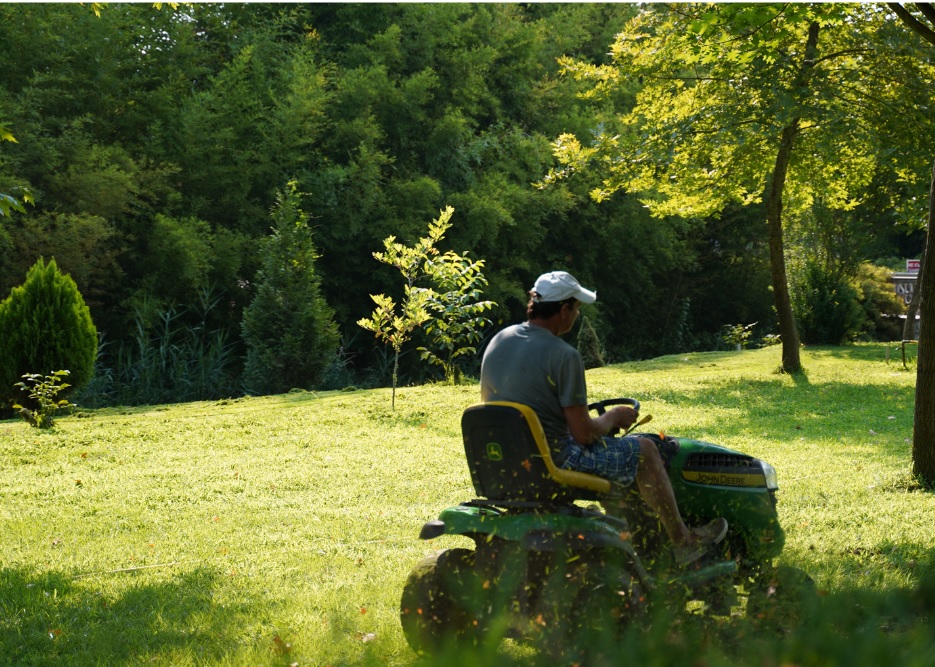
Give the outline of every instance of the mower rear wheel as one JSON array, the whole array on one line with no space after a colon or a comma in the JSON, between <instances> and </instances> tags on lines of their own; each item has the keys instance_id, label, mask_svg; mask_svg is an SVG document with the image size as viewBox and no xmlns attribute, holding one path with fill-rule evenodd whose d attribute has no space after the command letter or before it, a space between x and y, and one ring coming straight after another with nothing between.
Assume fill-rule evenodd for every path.
<instances>
[{"instance_id":1,"label":"mower rear wheel","mask_svg":"<svg viewBox=\"0 0 935 667\"><path fill-rule=\"evenodd\" d=\"M544 584L537 608L533 612L533 621L541 625L539 641L540 650L563 664L585 663L609 658L600 655L601 647L614 646L614 642L629 625L642 619L647 613L648 603L639 583L632 578L626 568L614 559L605 559L595 554L586 554L564 567L561 562Z\"/></svg>"},{"instance_id":2,"label":"mower rear wheel","mask_svg":"<svg viewBox=\"0 0 935 667\"><path fill-rule=\"evenodd\" d=\"M483 636L485 609L480 578L475 574L475 552L469 549L457 548L440 551L426 556L410 572L402 593L400 615L403 632L411 648L420 655L435 653L447 643L475 646Z\"/></svg>"}]
</instances>

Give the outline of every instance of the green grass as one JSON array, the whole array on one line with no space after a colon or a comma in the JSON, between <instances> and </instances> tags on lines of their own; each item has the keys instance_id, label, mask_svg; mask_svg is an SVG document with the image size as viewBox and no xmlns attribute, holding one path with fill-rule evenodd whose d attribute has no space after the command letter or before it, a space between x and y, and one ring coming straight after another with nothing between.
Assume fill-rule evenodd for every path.
<instances>
[{"instance_id":1,"label":"green grass","mask_svg":"<svg viewBox=\"0 0 935 667\"><path fill-rule=\"evenodd\" d=\"M31 665L235 665L422 664L406 645L398 621L398 599L408 570L431 549L471 544L455 536L425 543L416 539L420 526L443 508L474 496L460 441L461 410L477 400L477 386L401 388L392 413L389 390L292 394L129 410L105 409L57 419L56 429L45 433L13 420L0 423L0 663ZM805 350L803 376L777 374L778 349L673 356L588 372L592 398L635 395L655 418L651 427L726 445L769 461L780 471L780 519L788 534L781 562L808 570L821 591L819 619L785 635L756 629L740 618L663 627L628 637L625 650L645 664L673 664L681 655L709 664L869 664L882 655L889 664L932 664L935 652L927 627L933 602L917 589L935 565L935 495L916 486L909 473L915 373L885 360L883 345ZM482 663L535 661L535 653L506 641Z\"/></svg>"}]
</instances>

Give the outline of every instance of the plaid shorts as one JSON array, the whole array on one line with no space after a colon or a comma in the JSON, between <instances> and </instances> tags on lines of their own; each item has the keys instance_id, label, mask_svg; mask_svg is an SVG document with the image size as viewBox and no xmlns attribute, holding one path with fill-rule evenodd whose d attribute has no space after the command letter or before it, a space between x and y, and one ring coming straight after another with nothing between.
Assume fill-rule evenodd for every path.
<instances>
[{"instance_id":1,"label":"plaid shorts","mask_svg":"<svg viewBox=\"0 0 935 667\"><path fill-rule=\"evenodd\" d=\"M630 436L619 438L606 436L588 446L582 446L570 437L560 454L563 461L560 465L561 468L595 475L626 486L631 485L635 478L640 458L640 445L639 438Z\"/></svg>"}]
</instances>

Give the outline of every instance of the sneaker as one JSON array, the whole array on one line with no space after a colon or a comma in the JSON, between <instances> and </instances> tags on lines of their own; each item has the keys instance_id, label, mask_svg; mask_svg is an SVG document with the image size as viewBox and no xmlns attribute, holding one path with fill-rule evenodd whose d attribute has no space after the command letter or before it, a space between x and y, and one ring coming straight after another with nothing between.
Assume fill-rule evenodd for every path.
<instances>
[{"instance_id":1,"label":"sneaker","mask_svg":"<svg viewBox=\"0 0 935 667\"><path fill-rule=\"evenodd\" d=\"M709 542L699 540L688 545L673 548L676 563L679 568L687 567L707 554L712 546Z\"/></svg>"},{"instance_id":2,"label":"sneaker","mask_svg":"<svg viewBox=\"0 0 935 667\"><path fill-rule=\"evenodd\" d=\"M728 530L728 525L725 519L719 518L703 526L691 530L699 538L690 544L679 547L674 547L673 550L676 562L679 567L686 567L706 555L712 548L723 540Z\"/></svg>"},{"instance_id":3,"label":"sneaker","mask_svg":"<svg viewBox=\"0 0 935 667\"><path fill-rule=\"evenodd\" d=\"M723 518L718 518L703 526L693 528L692 532L702 540L708 542L712 545L718 544L723 540L727 533L728 529L728 522Z\"/></svg>"}]
</instances>

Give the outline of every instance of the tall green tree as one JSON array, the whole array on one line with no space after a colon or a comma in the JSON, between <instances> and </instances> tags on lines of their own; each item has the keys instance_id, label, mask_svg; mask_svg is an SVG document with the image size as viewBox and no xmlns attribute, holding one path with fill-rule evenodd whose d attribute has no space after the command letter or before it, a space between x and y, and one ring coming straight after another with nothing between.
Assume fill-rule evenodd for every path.
<instances>
[{"instance_id":1,"label":"tall green tree","mask_svg":"<svg viewBox=\"0 0 935 667\"><path fill-rule=\"evenodd\" d=\"M322 297L315 265L317 254L306 215L299 206L299 196L293 181L286 192L279 195L272 213L273 225L271 235L262 242L261 252L262 267L257 276L253 298L244 313L242 328L247 350L243 381L251 392L263 394L282 393L293 388L312 389L318 384L329 364L333 361L338 342L337 328L333 320L333 312Z\"/></svg>"},{"instance_id":2,"label":"tall green tree","mask_svg":"<svg viewBox=\"0 0 935 667\"><path fill-rule=\"evenodd\" d=\"M912 456L914 473L931 482L935 482L935 299L930 298L935 291L935 245L932 241L932 231L935 227L935 159L933 165L928 201L927 236L922 265L915 289L929 298L922 298L920 308L920 330L919 334ZM892 2L890 7L903 23L932 46L935 47L935 7L930 3L916 3L909 8Z\"/></svg>"},{"instance_id":3,"label":"tall green tree","mask_svg":"<svg viewBox=\"0 0 935 667\"><path fill-rule=\"evenodd\" d=\"M773 291L782 341L782 369L794 373L801 368L798 332L790 300L783 231L783 216L807 209L818 195L830 209L852 209L876 170L879 139L864 107L879 97L878 90L887 73L873 67L874 50L868 47L869 28L884 20L880 11L855 5L779 5L654 5L645 7L618 36L612 47L613 64L597 67L565 59L565 69L580 79L593 82L593 95L607 94L627 80L639 78L643 84L632 111L585 146L573 135L564 135L555 142L555 153L565 166L549 175L553 179L590 165L598 165L605 179L591 195L601 201L621 189L639 194L655 215L708 216L732 203L764 202Z\"/></svg>"},{"instance_id":4,"label":"tall green tree","mask_svg":"<svg viewBox=\"0 0 935 667\"><path fill-rule=\"evenodd\" d=\"M928 233L923 261L916 288L929 297L920 299L920 330L919 334L913 440L913 472L931 482L935 482L935 417L932 412L935 407L935 302L929 295L935 294L935 252L931 231L935 226L935 160L933 166L929 199Z\"/></svg>"},{"instance_id":5,"label":"tall green tree","mask_svg":"<svg viewBox=\"0 0 935 667\"><path fill-rule=\"evenodd\" d=\"M616 197L597 206L587 193L606 188L595 173L545 190L529 187L555 164L549 142L561 133L613 137L618 116L635 104L639 80L616 81L603 96L585 95L593 81L560 76L559 56L597 66L613 64L607 46L641 6L621 4L256 4L106 5L97 15L88 5L60 3L0 4L0 123L14 132L19 143L0 141L0 191L21 199L14 187L28 186L36 198L25 214L0 217L0 294L13 287L38 256L51 256L75 279L108 346L107 364L136 343L138 314L144 330L159 324L159 313L177 313L172 326L217 329L239 358L245 354L242 325L277 189L290 178L297 179L314 233L321 293L345 331L347 353L360 359L372 348L353 324L373 310L370 293L398 294L394 269L369 264L370 251L391 234L414 239L444 203L457 208L459 221L446 240L485 259L486 296L500 305L484 314L497 323L522 318L524 303L513 296L544 270L561 266L602 289L602 299L589 313L612 359L645 357L704 344L722 323L769 320L763 265L765 237L746 239L756 209L724 208L711 218L651 217L635 197ZM879 209L887 214L913 199L899 175L886 179L874 175L885 194ZM208 292L217 304L204 325L196 316L198 299ZM874 100L890 101L906 83L900 72L897 86L877 85ZM924 124L922 104L916 117L893 105L891 116ZM404 358L414 374L421 371L417 354ZM854 97L854 107L867 111L871 100ZM823 58L827 28L822 25L818 44ZM922 147L926 132L911 133Z\"/></svg>"},{"instance_id":6,"label":"tall green tree","mask_svg":"<svg viewBox=\"0 0 935 667\"><path fill-rule=\"evenodd\" d=\"M401 5L308 5L311 21L321 36L321 55L334 64L326 134L319 145L323 162L310 166L302 182L334 223L320 229L325 290L343 296L337 307L340 320L353 321L373 305L368 294L392 290L393 273L379 270L367 281L359 280L360 247L377 247L390 234L414 239L444 202L457 209L460 222L449 234L454 247L467 247L487 260L490 298L501 304L494 318L512 318L510 296L540 273L555 252L552 229L571 226L576 196L565 190L537 191L528 186L553 164L548 141L561 127L588 128L593 112L574 94L579 84L559 77L556 56L569 52L587 58L603 58L608 40L630 9L623 5ZM598 212L595 218L611 219L611 213Z\"/></svg>"}]
</instances>

